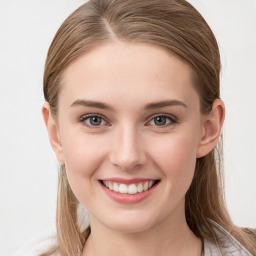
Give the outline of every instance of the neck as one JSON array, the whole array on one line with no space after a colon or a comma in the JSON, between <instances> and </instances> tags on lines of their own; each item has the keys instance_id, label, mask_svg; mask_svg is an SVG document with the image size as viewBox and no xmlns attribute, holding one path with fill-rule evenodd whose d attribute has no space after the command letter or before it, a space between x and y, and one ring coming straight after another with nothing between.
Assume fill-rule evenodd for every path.
<instances>
[{"instance_id":1,"label":"neck","mask_svg":"<svg viewBox=\"0 0 256 256\"><path fill-rule=\"evenodd\" d=\"M84 248L83 256L115 256L119 255L128 256L132 255L137 256L145 255L150 256L173 256L171 255L179 256L183 255L192 256L200 256L201 254L202 243L200 239L195 236L188 226L185 219L185 212L183 215L173 216L150 228L142 231L131 233L126 233L114 230L104 226L91 216L90 215L91 225L91 233Z\"/></svg>"}]
</instances>

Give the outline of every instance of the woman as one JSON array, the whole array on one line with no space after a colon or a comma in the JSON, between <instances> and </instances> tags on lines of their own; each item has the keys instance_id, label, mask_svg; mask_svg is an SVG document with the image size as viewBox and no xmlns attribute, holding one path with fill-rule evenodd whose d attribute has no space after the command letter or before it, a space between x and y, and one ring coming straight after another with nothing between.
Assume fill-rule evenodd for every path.
<instances>
[{"instance_id":1,"label":"woman","mask_svg":"<svg viewBox=\"0 0 256 256\"><path fill-rule=\"evenodd\" d=\"M57 244L44 255L162 255L256 255L255 243L252 232L238 228L233 224L226 208L223 192L221 157L221 131L225 114L225 108L219 94L220 55L215 37L204 19L190 4L183 0L152 0L144 1L92 0L82 6L67 18L58 31L51 45L47 56L44 79L44 93L46 102L42 110L50 141L60 164L57 215ZM84 229L78 210L81 205L88 210L90 225Z\"/></svg>"}]
</instances>

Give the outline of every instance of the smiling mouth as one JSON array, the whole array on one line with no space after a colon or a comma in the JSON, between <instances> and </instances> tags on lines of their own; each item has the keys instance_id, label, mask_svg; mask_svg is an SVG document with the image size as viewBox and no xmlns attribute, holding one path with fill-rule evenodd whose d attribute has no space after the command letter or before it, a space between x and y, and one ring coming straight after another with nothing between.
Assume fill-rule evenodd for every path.
<instances>
[{"instance_id":1,"label":"smiling mouth","mask_svg":"<svg viewBox=\"0 0 256 256\"><path fill-rule=\"evenodd\" d=\"M159 180L155 180L145 181L137 183L129 184L120 183L106 180L100 180L101 184L102 184L107 188L112 191L122 194L136 194L141 193L147 191L161 181Z\"/></svg>"}]
</instances>

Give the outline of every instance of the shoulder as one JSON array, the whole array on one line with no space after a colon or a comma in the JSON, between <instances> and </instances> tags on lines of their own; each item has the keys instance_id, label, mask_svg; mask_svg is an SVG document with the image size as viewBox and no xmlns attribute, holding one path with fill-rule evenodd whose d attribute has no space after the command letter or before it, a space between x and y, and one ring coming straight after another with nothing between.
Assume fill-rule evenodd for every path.
<instances>
[{"instance_id":1,"label":"shoulder","mask_svg":"<svg viewBox=\"0 0 256 256\"><path fill-rule=\"evenodd\" d=\"M48 233L42 233L35 237L16 249L11 256L38 256L45 253L55 247L56 247L57 243L56 235L52 233L46 232Z\"/></svg>"},{"instance_id":2,"label":"shoulder","mask_svg":"<svg viewBox=\"0 0 256 256\"><path fill-rule=\"evenodd\" d=\"M215 244L206 239L204 241L204 251L205 255L210 256L223 256L221 255L230 256L252 256L252 254L237 241L229 232L222 227L216 223L212 221L212 222L215 227L214 229L218 240L218 244Z\"/></svg>"}]
</instances>

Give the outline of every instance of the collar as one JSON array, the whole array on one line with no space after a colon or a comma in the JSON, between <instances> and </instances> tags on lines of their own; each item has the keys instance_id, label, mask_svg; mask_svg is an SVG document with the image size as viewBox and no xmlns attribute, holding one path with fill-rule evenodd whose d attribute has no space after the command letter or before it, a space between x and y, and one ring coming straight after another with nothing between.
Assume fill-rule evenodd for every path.
<instances>
[{"instance_id":1,"label":"collar","mask_svg":"<svg viewBox=\"0 0 256 256\"><path fill-rule=\"evenodd\" d=\"M216 244L213 243L207 239L204 239L204 255L207 256L252 256L252 254L237 241L230 233L221 226L215 222L211 220L211 221L214 226L214 230L217 237L217 239L218 243Z\"/></svg>"}]
</instances>

